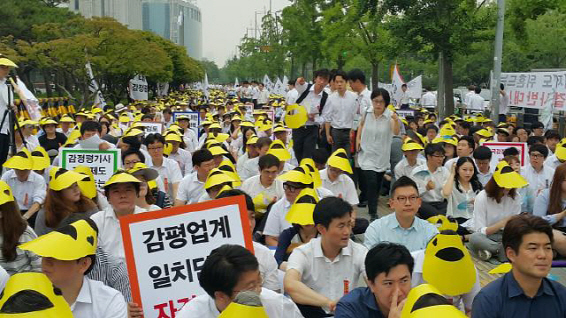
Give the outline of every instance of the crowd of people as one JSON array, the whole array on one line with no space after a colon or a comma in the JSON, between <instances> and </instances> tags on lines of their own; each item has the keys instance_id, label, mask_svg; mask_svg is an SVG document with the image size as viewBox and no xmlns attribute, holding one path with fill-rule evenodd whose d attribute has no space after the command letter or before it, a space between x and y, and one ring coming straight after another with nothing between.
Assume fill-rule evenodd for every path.
<instances>
[{"instance_id":1,"label":"crowd of people","mask_svg":"<svg viewBox=\"0 0 566 318\"><path fill-rule=\"evenodd\" d=\"M198 281L204 292L175 313L176 317L368 317L534 317L566 317L566 288L548 276L554 261L566 255L566 140L556 131L537 122L522 126L504 121L496 125L474 105L478 89L466 97L468 115L438 118L429 91L423 96L422 107L411 107L406 97L393 106L387 89L367 87L363 71L317 70L312 79L300 78L290 81L287 96L270 95L262 83L247 82L231 91L178 90L155 100L80 109L75 113L34 121L21 117L12 128L8 114L14 97L5 82L14 63L0 55L0 246L0 317L143 317L143 310L132 297L119 219L124 216L234 196L244 196L253 242L253 253L242 246L226 244L211 251L199 272ZM81 150L121 149L121 167L103 184L96 184L96 167L79 166L71 171L61 167L63 147ZM482 288L474 259L506 267L505 274ZM526 142L525 154L510 146L499 159L483 142ZM143 122L160 123L161 133L145 134ZM412 110L412 115L398 116L397 109ZM198 120L188 116L183 112L198 112ZM502 101L508 98L501 86Z\"/></svg>"}]
</instances>

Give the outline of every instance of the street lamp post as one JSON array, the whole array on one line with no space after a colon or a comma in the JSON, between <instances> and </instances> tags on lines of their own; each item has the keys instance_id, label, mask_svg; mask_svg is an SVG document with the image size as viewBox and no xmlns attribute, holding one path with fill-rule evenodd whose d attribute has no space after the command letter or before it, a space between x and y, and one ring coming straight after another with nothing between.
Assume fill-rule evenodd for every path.
<instances>
[{"instance_id":1,"label":"street lamp post","mask_svg":"<svg viewBox=\"0 0 566 318\"><path fill-rule=\"evenodd\" d=\"M493 77L491 81L491 89L492 121L497 124L499 123L500 96L499 90L501 74L502 57L503 43L504 21L505 9L505 0L497 0L498 8L498 13L495 43L494 58Z\"/></svg>"}]
</instances>

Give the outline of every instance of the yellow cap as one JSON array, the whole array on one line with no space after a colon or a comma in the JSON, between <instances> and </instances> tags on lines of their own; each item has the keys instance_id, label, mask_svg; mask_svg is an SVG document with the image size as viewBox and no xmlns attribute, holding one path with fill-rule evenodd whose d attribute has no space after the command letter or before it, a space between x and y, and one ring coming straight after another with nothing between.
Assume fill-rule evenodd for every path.
<instances>
[{"instance_id":1,"label":"yellow cap","mask_svg":"<svg viewBox=\"0 0 566 318\"><path fill-rule=\"evenodd\" d=\"M17 153L6 161L3 165L3 167L11 169L24 170L33 170L33 162L31 154L27 148L23 148L20 152Z\"/></svg>"},{"instance_id":2,"label":"yellow cap","mask_svg":"<svg viewBox=\"0 0 566 318\"><path fill-rule=\"evenodd\" d=\"M123 137L134 137L145 134L144 133L144 131L136 128L131 128L125 133Z\"/></svg>"},{"instance_id":3,"label":"yellow cap","mask_svg":"<svg viewBox=\"0 0 566 318\"><path fill-rule=\"evenodd\" d=\"M447 135L445 136L440 136L433 139L432 144L440 143L444 143L452 145L456 147L457 147L458 143L458 139L456 137L452 137L452 136Z\"/></svg>"},{"instance_id":4,"label":"yellow cap","mask_svg":"<svg viewBox=\"0 0 566 318\"><path fill-rule=\"evenodd\" d=\"M235 302L231 302L226 308L217 318L244 318L242 317L251 318L269 318L263 307L258 307L239 304Z\"/></svg>"},{"instance_id":5,"label":"yellow cap","mask_svg":"<svg viewBox=\"0 0 566 318\"><path fill-rule=\"evenodd\" d=\"M257 143L258 139L259 138L255 135L253 135L247 140L246 145L255 145Z\"/></svg>"},{"instance_id":6,"label":"yellow cap","mask_svg":"<svg viewBox=\"0 0 566 318\"><path fill-rule=\"evenodd\" d=\"M108 187L113 184L124 183L140 183L140 181L135 177L127 172L123 170L119 170L105 183L104 188Z\"/></svg>"},{"instance_id":7,"label":"yellow cap","mask_svg":"<svg viewBox=\"0 0 566 318\"><path fill-rule=\"evenodd\" d=\"M210 133L208 137L217 141L220 143L222 143L226 141L229 138L229 134L223 133Z\"/></svg>"},{"instance_id":8,"label":"yellow cap","mask_svg":"<svg viewBox=\"0 0 566 318\"><path fill-rule=\"evenodd\" d=\"M282 125L276 125L274 128L273 132L276 133L283 132L287 132L287 128L286 128Z\"/></svg>"},{"instance_id":9,"label":"yellow cap","mask_svg":"<svg viewBox=\"0 0 566 318\"><path fill-rule=\"evenodd\" d=\"M3 55L0 55L0 65L7 66L11 67L18 68L18 67L14 62Z\"/></svg>"},{"instance_id":10,"label":"yellow cap","mask_svg":"<svg viewBox=\"0 0 566 318\"><path fill-rule=\"evenodd\" d=\"M403 144L402 147L402 151L422 150L425 148L422 145L415 141L409 138L407 138Z\"/></svg>"},{"instance_id":11,"label":"yellow cap","mask_svg":"<svg viewBox=\"0 0 566 318\"><path fill-rule=\"evenodd\" d=\"M288 222L292 224L307 225L314 225L313 215L314 209L319 200L318 196L315 190L311 188L306 188L301 190L295 201L291 206L285 217Z\"/></svg>"},{"instance_id":12,"label":"yellow cap","mask_svg":"<svg viewBox=\"0 0 566 318\"><path fill-rule=\"evenodd\" d=\"M168 133L165 137L165 140L168 142L179 142L179 143L183 142L182 138L177 133L171 132L172 133Z\"/></svg>"},{"instance_id":13,"label":"yellow cap","mask_svg":"<svg viewBox=\"0 0 566 318\"><path fill-rule=\"evenodd\" d=\"M68 115L64 115L64 117L63 115L59 121L61 123L67 122L68 123L73 123L75 122L73 118Z\"/></svg>"},{"instance_id":14,"label":"yellow cap","mask_svg":"<svg viewBox=\"0 0 566 318\"><path fill-rule=\"evenodd\" d=\"M97 246L97 232L90 223L85 220L78 221L41 236L29 242L19 245L19 249L30 251L42 257L48 257L60 260L67 261L76 260L89 255L95 255Z\"/></svg>"},{"instance_id":15,"label":"yellow cap","mask_svg":"<svg viewBox=\"0 0 566 318\"><path fill-rule=\"evenodd\" d=\"M282 161L286 161L291 159L291 155L289 151L287 149L282 141L277 139L278 140L275 140L271 143L268 151L267 154L271 154L275 156L280 160Z\"/></svg>"},{"instance_id":16,"label":"yellow cap","mask_svg":"<svg viewBox=\"0 0 566 318\"><path fill-rule=\"evenodd\" d=\"M350 174L354 174L349 160L345 149L341 148L340 148L334 152L329 158L327 164L328 162L328 166L330 166L339 169L346 173Z\"/></svg>"},{"instance_id":17,"label":"yellow cap","mask_svg":"<svg viewBox=\"0 0 566 318\"><path fill-rule=\"evenodd\" d=\"M315 163L314 163L313 159L309 158L305 158L301 160L300 166L304 167L306 172L311 175L311 177L314 183L314 188L317 188L322 186L322 182L319 171L316 167Z\"/></svg>"},{"instance_id":18,"label":"yellow cap","mask_svg":"<svg viewBox=\"0 0 566 318\"><path fill-rule=\"evenodd\" d=\"M475 133L482 137L489 138L493 136L487 129L481 129L475 132Z\"/></svg>"},{"instance_id":19,"label":"yellow cap","mask_svg":"<svg viewBox=\"0 0 566 318\"><path fill-rule=\"evenodd\" d=\"M213 187L224 183L232 182L236 181L234 179L230 177L223 171L217 168L215 168L210 171L204 186L205 189L209 189Z\"/></svg>"},{"instance_id":20,"label":"yellow cap","mask_svg":"<svg viewBox=\"0 0 566 318\"><path fill-rule=\"evenodd\" d=\"M300 183L306 185L313 183L312 177L311 177L310 173L306 172L305 167L298 167L286 172L278 177L276 178L284 182L293 182Z\"/></svg>"},{"instance_id":21,"label":"yellow cap","mask_svg":"<svg viewBox=\"0 0 566 318\"><path fill-rule=\"evenodd\" d=\"M507 189L522 188L528 185L528 183L519 173L515 172L511 166L505 161L500 161L496 168L495 173L494 171L493 177L495 181L499 187Z\"/></svg>"},{"instance_id":22,"label":"yellow cap","mask_svg":"<svg viewBox=\"0 0 566 318\"><path fill-rule=\"evenodd\" d=\"M457 231L458 227L458 223L450 221L445 215L435 215L437 216L430 217L426 220L430 223L436 226L439 232L446 230L448 230Z\"/></svg>"},{"instance_id":23,"label":"yellow cap","mask_svg":"<svg viewBox=\"0 0 566 318\"><path fill-rule=\"evenodd\" d=\"M0 300L0 317L7 318L74 318L69 306L59 289L55 287L46 275L42 273L30 272L18 273L10 277L2 294ZM34 301L29 300L30 291L38 299Z\"/></svg>"},{"instance_id":24,"label":"yellow cap","mask_svg":"<svg viewBox=\"0 0 566 318\"><path fill-rule=\"evenodd\" d=\"M220 155L225 155L229 153L223 148L219 146L213 146L209 148L208 149L214 157L215 156Z\"/></svg>"},{"instance_id":25,"label":"yellow cap","mask_svg":"<svg viewBox=\"0 0 566 318\"><path fill-rule=\"evenodd\" d=\"M565 138L556 146L555 153L556 157L561 161L566 161L566 142Z\"/></svg>"},{"instance_id":26,"label":"yellow cap","mask_svg":"<svg viewBox=\"0 0 566 318\"><path fill-rule=\"evenodd\" d=\"M0 181L0 205L4 204L8 202L12 202L15 200L12 191L10 187L6 182L2 181Z\"/></svg>"},{"instance_id":27,"label":"yellow cap","mask_svg":"<svg viewBox=\"0 0 566 318\"><path fill-rule=\"evenodd\" d=\"M87 177L86 175L73 171L65 170L67 169L59 168L50 180L49 184L49 188L53 190L58 191L68 188L74 184L86 179Z\"/></svg>"},{"instance_id":28,"label":"yellow cap","mask_svg":"<svg viewBox=\"0 0 566 318\"><path fill-rule=\"evenodd\" d=\"M296 104L292 104L287 106L287 108L284 120L287 127L294 129L302 127L306 123L308 119L308 115L305 107Z\"/></svg>"},{"instance_id":29,"label":"yellow cap","mask_svg":"<svg viewBox=\"0 0 566 318\"><path fill-rule=\"evenodd\" d=\"M80 166L75 167L74 171L87 177L79 181L78 180L78 185L83 195L90 199L96 198L97 194L96 184L93 173L89 167L82 165L78 165Z\"/></svg>"},{"instance_id":30,"label":"yellow cap","mask_svg":"<svg viewBox=\"0 0 566 318\"><path fill-rule=\"evenodd\" d=\"M39 146L35 148L31 154L33 165L33 169L31 170L42 170L47 168L51 165L50 159L47 153L43 147Z\"/></svg>"}]
</instances>

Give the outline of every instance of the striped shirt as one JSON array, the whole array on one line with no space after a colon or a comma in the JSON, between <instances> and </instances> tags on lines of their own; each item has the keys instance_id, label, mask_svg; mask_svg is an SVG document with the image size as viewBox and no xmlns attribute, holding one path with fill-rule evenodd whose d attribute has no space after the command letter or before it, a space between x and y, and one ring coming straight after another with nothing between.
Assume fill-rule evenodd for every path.
<instances>
[{"instance_id":1,"label":"striped shirt","mask_svg":"<svg viewBox=\"0 0 566 318\"><path fill-rule=\"evenodd\" d=\"M18 248L16 250L16 256L15 260L11 261L7 261L0 252L0 265L7 271L10 276L17 273L26 272L42 272L41 263L41 257L32 252L22 250ZM20 237L19 242L20 245L35 239L37 236L31 227L27 226L27 227L24 231ZM2 234L0 236L0 246L4 243Z\"/></svg>"},{"instance_id":2,"label":"striped shirt","mask_svg":"<svg viewBox=\"0 0 566 318\"><path fill-rule=\"evenodd\" d=\"M123 295L127 302L131 302L132 300L130 284L128 274L124 263L105 252L101 247L97 247L96 254L96 260L92 269L86 276L91 279L101 282L108 286L117 290Z\"/></svg>"}]
</instances>

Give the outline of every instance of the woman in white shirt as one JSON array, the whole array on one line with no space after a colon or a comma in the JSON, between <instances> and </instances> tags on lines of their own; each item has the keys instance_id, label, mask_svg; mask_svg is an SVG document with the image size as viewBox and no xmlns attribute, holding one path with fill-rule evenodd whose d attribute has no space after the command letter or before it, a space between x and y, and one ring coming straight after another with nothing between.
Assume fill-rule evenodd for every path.
<instances>
[{"instance_id":1,"label":"woman in white shirt","mask_svg":"<svg viewBox=\"0 0 566 318\"><path fill-rule=\"evenodd\" d=\"M496 254L500 262L506 262L505 252L501 242L502 238L502 231L510 217L521 213L521 197L518 193L517 189L526 185L527 181L519 174L505 161L501 161L498 165L491 180L487 183L485 189L480 192L476 197L474 207L473 217L465 225L472 228L474 232L469 238L471 250L475 252L481 260L487 260Z\"/></svg>"},{"instance_id":2,"label":"woman in white shirt","mask_svg":"<svg viewBox=\"0 0 566 318\"><path fill-rule=\"evenodd\" d=\"M356 143L356 149L358 152L358 162L365 180L366 189L366 193L368 200L368 208L371 219L373 220L377 218L377 205L378 201L384 174L390 167L390 158L392 138L400 132L400 126L397 114L386 107L390 104L390 97L388 91L382 88L378 88L372 92L371 97L373 107L369 109L367 113L363 114L359 125Z\"/></svg>"},{"instance_id":3,"label":"woman in white shirt","mask_svg":"<svg viewBox=\"0 0 566 318\"><path fill-rule=\"evenodd\" d=\"M473 159L469 157L460 157L451 167L450 176L447 181L442 190L442 196L448 199L447 212L447 216L454 218L460 225L472 218L474 209L474 203L476 196L483 188L478 179L475 165ZM465 228L459 225L458 232L459 235L466 235L471 233Z\"/></svg>"},{"instance_id":4,"label":"woman in white shirt","mask_svg":"<svg viewBox=\"0 0 566 318\"><path fill-rule=\"evenodd\" d=\"M150 211L161 210L159 206L155 205L156 200L152 192L149 188L148 182L153 181L159 176L156 170L149 168L144 164L140 162L135 164L128 172L137 178L140 182L140 188L139 193L136 199L136 206L140 207L146 211Z\"/></svg>"}]
</instances>

